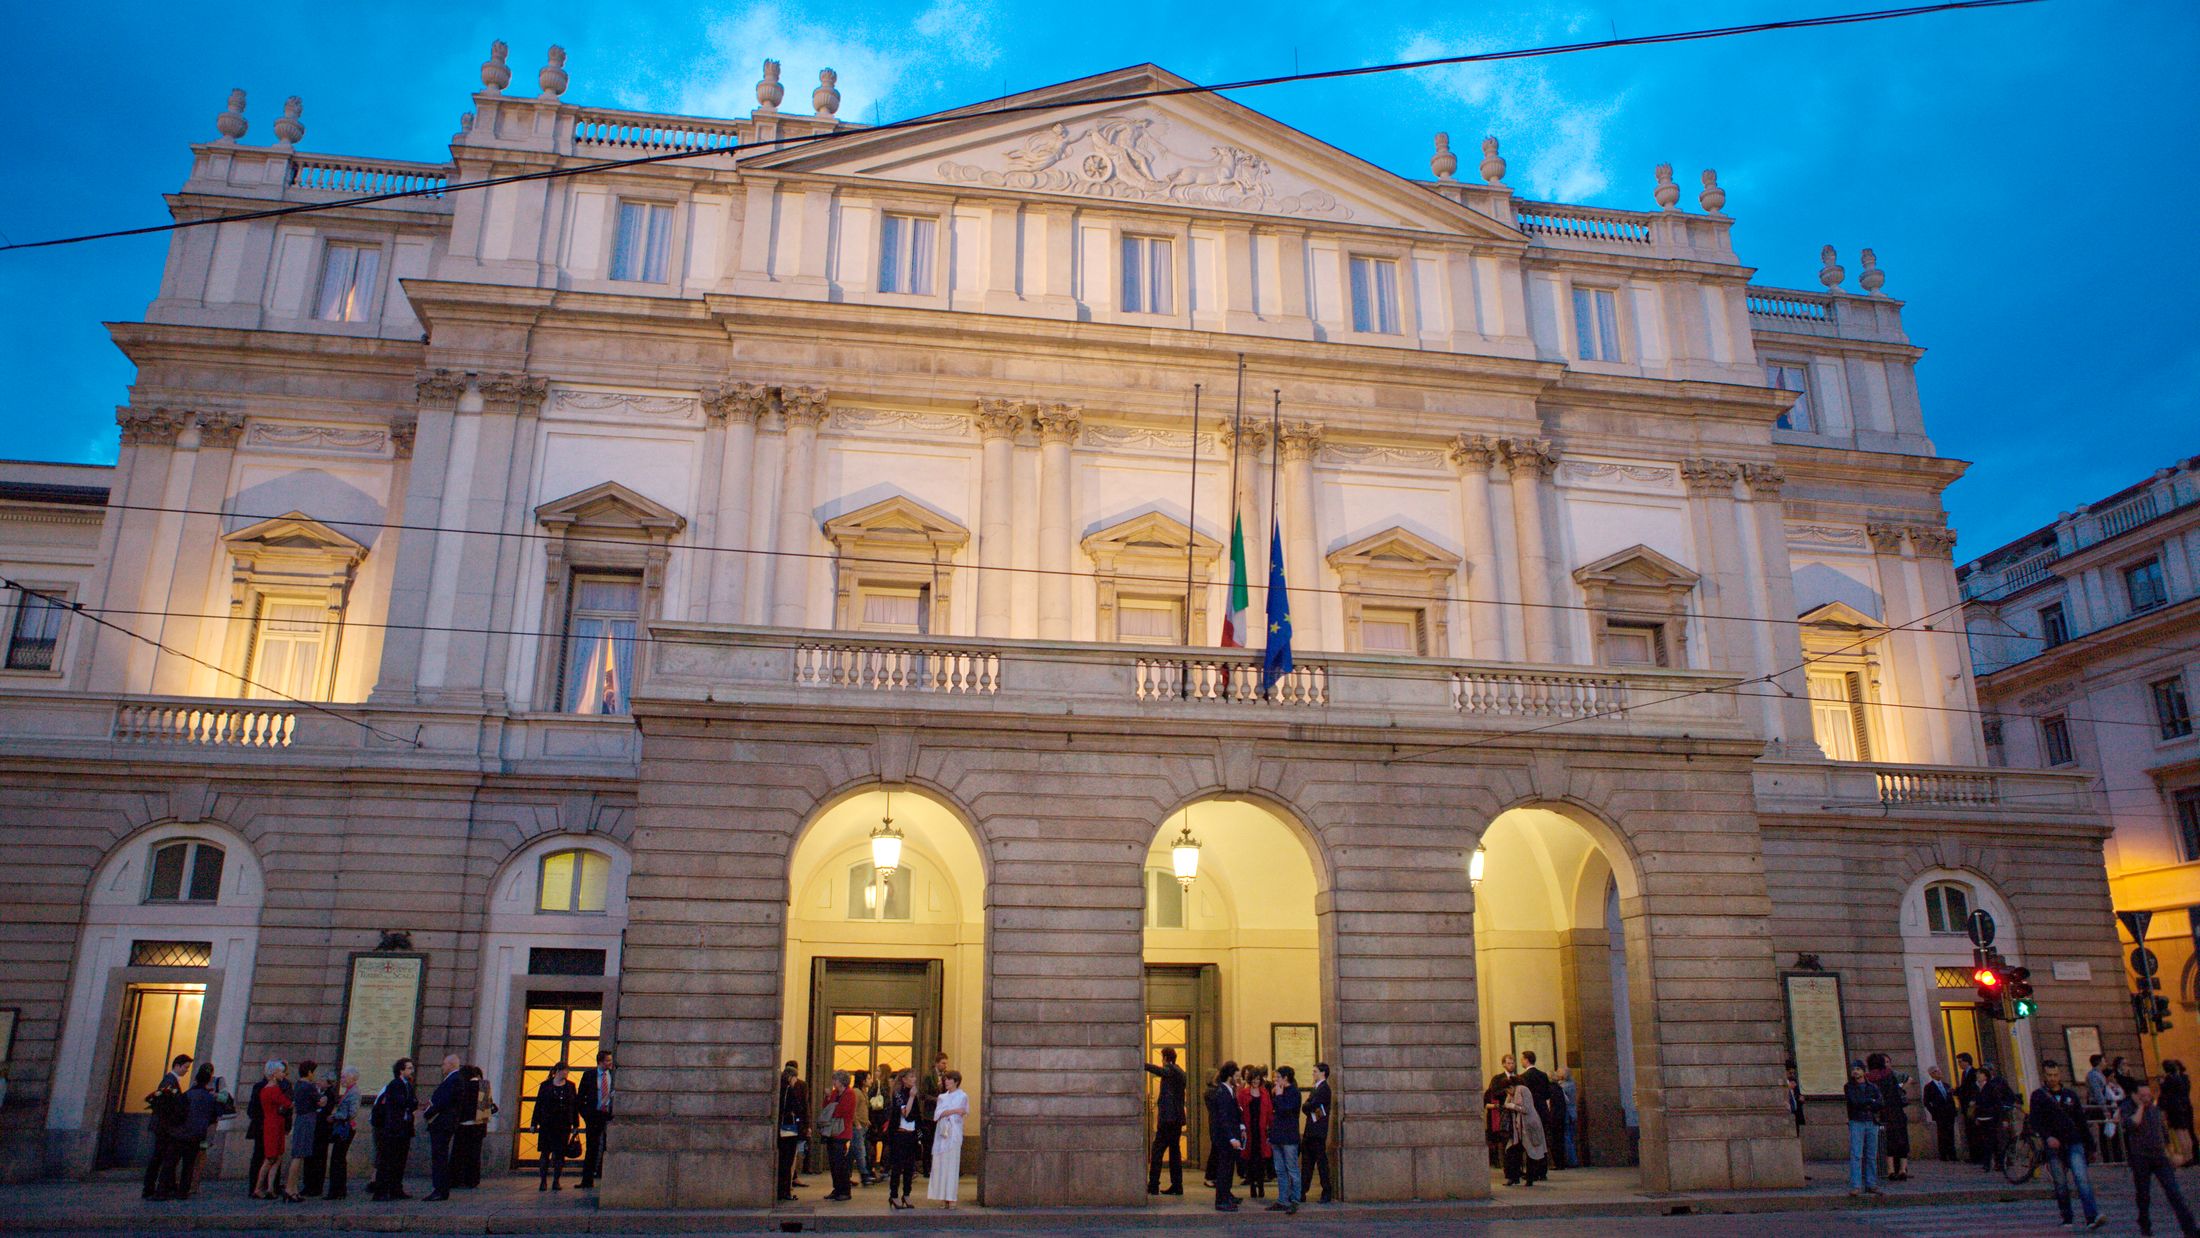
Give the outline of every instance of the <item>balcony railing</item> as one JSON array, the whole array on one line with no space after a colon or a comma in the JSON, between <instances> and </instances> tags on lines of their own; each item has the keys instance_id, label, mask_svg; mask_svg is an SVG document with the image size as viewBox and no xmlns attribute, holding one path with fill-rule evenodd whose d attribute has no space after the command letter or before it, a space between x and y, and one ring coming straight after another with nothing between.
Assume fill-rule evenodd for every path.
<instances>
[{"instance_id":1,"label":"balcony railing","mask_svg":"<svg viewBox=\"0 0 2200 1238\"><path fill-rule=\"evenodd\" d=\"M2093 775L2086 773L1865 762L1773 759L1760 760L1754 769L1759 812L1768 814L1823 813L1990 814L1993 819L2091 814Z\"/></svg>"},{"instance_id":2,"label":"balcony railing","mask_svg":"<svg viewBox=\"0 0 2200 1238\"><path fill-rule=\"evenodd\" d=\"M247 706L146 704L124 703L116 709L112 736L117 743L146 744L172 744L249 749L289 747L298 721L293 711Z\"/></svg>"},{"instance_id":3,"label":"balcony railing","mask_svg":"<svg viewBox=\"0 0 2200 1238\"><path fill-rule=\"evenodd\" d=\"M603 148L631 154L646 154L734 147L741 139L735 123L695 118L589 109L576 116L573 135L575 146Z\"/></svg>"},{"instance_id":4,"label":"balcony railing","mask_svg":"<svg viewBox=\"0 0 2200 1238\"><path fill-rule=\"evenodd\" d=\"M1754 316L1790 322L1824 323L1831 319L1831 297L1788 290L1751 287L1747 290L1746 301L1749 313Z\"/></svg>"},{"instance_id":5,"label":"balcony railing","mask_svg":"<svg viewBox=\"0 0 2200 1238\"><path fill-rule=\"evenodd\" d=\"M2097 519L2102 540L2118 536L2154 518L2158 513L2155 493L2150 491L2134 499L2099 513Z\"/></svg>"},{"instance_id":6,"label":"balcony railing","mask_svg":"<svg viewBox=\"0 0 2200 1238\"><path fill-rule=\"evenodd\" d=\"M1514 205L1520 230L1533 236L1574 241L1603 242L1632 247L1650 247L1654 242L1651 220L1654 216L1645 213L1521 200Z\"/></svg>"},{"instance_id":7,"label":"balcony railing","mask_svg":"<svg viewBox=\"0 0 2200 1238\"><path fill-rule=\"evenodd\" d=\"M1617 676L1476 670L1456 670L1451 675L1452 699L1457 710L1470 715L1540 719L1597 717L1621 714L1627 710L1626 680Z\"/></svg>"},{"instance_id":8,"label":"balcony railing","mask_svg":"<svg viewBox=\"0 0 2200 1238\"><path fill-rule=\"evenodd\" d=\"M291 164L289 181L293 187L352 195L417 192L426 197L441 197L451 170L446 166L399 161L344 158L298 157Z\"/></svg>"},{"instance_id":9,"label":"balcony railing","mask_svg":"<svg viewBox=\"0 0 2200 1238\"><path fill-rule=\"evenodd\" d=\"M1317 664L1301 664L1263 691L1261 663L1255 658L1182 657L1138 657L1133 690L1139 701L1158 701L1173 699L1285 705L1324 705L1328 703L1328 667Z\"/></svg>"},{"instance_id":10,"label":"balcony railing","mask_svg":"<svg viewBox=\"0 0 2200 1238\"><path fill-rule=\"evenodd\" d=\"M911 647L834 641L829 643L803 643L794 647L794 681L798 686L989 695L1001 690L999 654L983 648Z\"/></svg>"},{"instance_id":11,"label":"balcony railing","mask_svg":"<svg viewBox=\"0 0 2200 1238\"><path fill-rule=\"evenodd\" d=\"M1990 806L2000 803L2000 785L1995 775L1982 773L1963 773L1935 770L1915 771L1883 768L1875 771L1880 803L1884 805L1939 805Z\"/></svg>"}]
</instances>

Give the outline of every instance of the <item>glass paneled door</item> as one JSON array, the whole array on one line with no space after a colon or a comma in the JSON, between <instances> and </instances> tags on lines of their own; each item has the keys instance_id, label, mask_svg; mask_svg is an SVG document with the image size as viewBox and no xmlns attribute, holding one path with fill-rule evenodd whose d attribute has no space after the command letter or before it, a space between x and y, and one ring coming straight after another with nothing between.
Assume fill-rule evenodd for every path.
<instances>
[{"instance_id":1,"label":"glass paneled door","mask_svg":"<svg viewBox=\"0 0 2200 1238\"><path fill-rule=\"evenodd\" d=\"M594 1066L602 1029L602 998L600 994L530 993L527 999L526 1022L520 1081L518 1126L515 1141L515 1161L521 1165L535 1165L539 1159L537 1136L532 1129L536 1094L555 1066L564 1062L569 1068L569 1079L577 1089L580 1071Z\"/></svg>"},{"instance_id":2,"label":"glass paneled door","mask_svg":"<svg viewBox=\"0 0 2200 1238\"><path fill-rule=\"evenodd\" d=\"M854 1073L879 1067L889 1072L897 1072L914 1064L917 1017L914 1011L860 1011L836 1010L832 1013L832 1042L830 1053L833 1070Z\"/></svg>"},{"instance_id":3,"label":"glass paneled door","mask_svg":"<svg viewBox=\"0 0 2200 1238\"><path fill-rule=\"evenodd\" d=\"M107 1166L142 1165L153 1151L147 1099L177 1054L195 1054L205 995L204 983L183 984L133 984L126 988L118 1031L101 1162Z\"/></svg>"}]
</instances>

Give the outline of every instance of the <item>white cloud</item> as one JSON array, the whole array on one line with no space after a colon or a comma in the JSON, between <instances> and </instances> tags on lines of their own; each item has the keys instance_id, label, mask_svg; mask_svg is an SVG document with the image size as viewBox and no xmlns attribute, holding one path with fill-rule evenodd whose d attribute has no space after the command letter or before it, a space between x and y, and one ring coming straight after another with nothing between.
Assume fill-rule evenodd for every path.
<instances>
[{"instance_id":1,"label":"white cloud","mask_svg":"<svg viewBox=\"0 0 2200 1238\"><path fill-rule=\"evenodd\" d=\"M1484 133L1497 136L1509 165L1506 181L1529 196L1577 202L1601 193L1610 185L1604 147L1607 128L1628 100L1624 90L1599 99L1572 98L1555 84L1543 64L1532 61L1505 61L1486 64L1451 65L1414 71L1411 78L1438 97L1464 104L1477 114L1462 118L1471 132L1454 132L1454 149L1461 155L1461 176L1469 176L1479 159L1479 142ZM1529 46L1580 36L1585 18L1575 16L1555 24L1539 24L1471 35L1419 34L1398 50L1398 60L1428 59L1507 47Z\"/></svg>"}]
</instances>

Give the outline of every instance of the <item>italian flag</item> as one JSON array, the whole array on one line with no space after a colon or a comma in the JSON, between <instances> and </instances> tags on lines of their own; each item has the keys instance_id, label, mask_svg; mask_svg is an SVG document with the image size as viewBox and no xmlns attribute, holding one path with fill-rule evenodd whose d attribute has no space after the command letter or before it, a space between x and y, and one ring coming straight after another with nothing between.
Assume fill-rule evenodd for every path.
<instances>
[{"instance_id":1,"label":"italian flag","mask_svg":"<svg viewBox=\"0 0 2200 1238\"><path fill-rule=\"evenodd\" d=\"M1244 648L1250 600L1242 524L1242 519L1234 514L1230 548L1230 562L1231 578L1221 643L1225 647Z\"/></svg>"}]
</instances>

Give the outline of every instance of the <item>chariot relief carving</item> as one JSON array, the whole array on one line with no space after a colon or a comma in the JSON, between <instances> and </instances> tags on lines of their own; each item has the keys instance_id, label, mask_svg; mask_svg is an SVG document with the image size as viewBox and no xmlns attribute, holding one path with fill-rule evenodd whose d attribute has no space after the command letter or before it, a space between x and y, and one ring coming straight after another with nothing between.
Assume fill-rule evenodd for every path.
<instances>
[{"instance_id":1,"label":"chariot relief carving","mask_svg":"<svg viewBox=\"0 0 2200 1238\"><path fill-rule=\"evenodd\" d=\"M1315 187L1293 192L1273 184L1273 171L1263 158L1234 144L1211 144L1203 158L1185 154L1168 145L1166 122L1156 117L1115 114L1080 124L1055 123L995 157L999 167L948 160L940 164L940 174L949 181L1001 188L1344 220L1353 212L1333 195Z\"/></svg>"}]
</instances>

